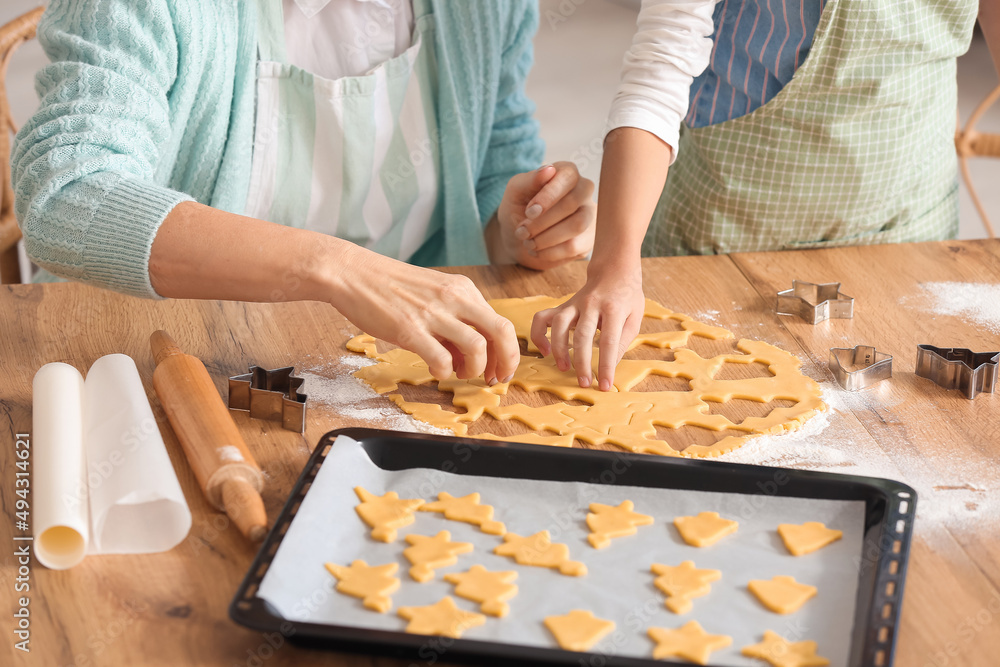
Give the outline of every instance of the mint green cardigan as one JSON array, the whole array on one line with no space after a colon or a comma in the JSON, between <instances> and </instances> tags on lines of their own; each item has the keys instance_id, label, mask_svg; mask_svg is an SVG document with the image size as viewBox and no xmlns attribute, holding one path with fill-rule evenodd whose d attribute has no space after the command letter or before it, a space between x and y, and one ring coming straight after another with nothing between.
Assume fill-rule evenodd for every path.
<instances>
[{"instance_id":1,"label":"mint green cardigan","mask_svg":"<svg viewBox=\"0 0 1000 667\"><path fill-rule=\"evenodd\" d=\"M30 258L52 274L137 296L156 297L147 273L150 248L160 223L177 203L192 199L230 212L243 213L249 184L253 145L256 54L256 19L253 1L222 0L52 0L39 26L38 37L51 61L35 78L41 107L18 133L11 153L16 212ZM488 263L481 227L497 209L510 176L538 167L545 151L523 83L533 60L532 40L539 19L534 0L432 0L437 28L439 91L438 107L445 228L439 243L416 260L427 266Z\"/></svg>"}]
</instances>

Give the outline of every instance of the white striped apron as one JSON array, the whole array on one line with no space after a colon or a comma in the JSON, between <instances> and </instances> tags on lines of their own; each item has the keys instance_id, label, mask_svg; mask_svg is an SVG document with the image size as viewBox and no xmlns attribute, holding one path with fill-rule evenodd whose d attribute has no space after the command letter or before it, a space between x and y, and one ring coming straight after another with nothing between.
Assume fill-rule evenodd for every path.
<instances>
[{"instance_id":1,"label":"white striped apron","mask_svg":"<svg viewBox=\"0 0 1000 667\"><path fill-rule=\"evenodd\" d=\"M258 61L255 139L246 215L280 224L334 235L388 256L407 261L443 226L436 107L437 74L434 50L434 18L425 0L414 0L415 27L411 47L362 76L325 79L286 62L281 0L257 0Z\"/></svg>"}]
</instances>

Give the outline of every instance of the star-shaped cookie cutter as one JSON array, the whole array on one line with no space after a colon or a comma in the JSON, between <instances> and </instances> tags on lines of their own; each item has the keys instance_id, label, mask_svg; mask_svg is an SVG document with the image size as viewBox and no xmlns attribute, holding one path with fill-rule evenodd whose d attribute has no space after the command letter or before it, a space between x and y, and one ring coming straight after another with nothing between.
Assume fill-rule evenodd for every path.
<instances>
[{"instance_id":1,"label":"star-shaped cookie cutter","mask_svg":"<svg viewBox=\"0 0 1000 667\"><path fill-rule=\"evenodd\" d=\"M873 346L859 345L852 348L834 348L830 349L829 367L840 385L848 391L857 391L868 387L880 381L891 378L892 374L892 356L886 353L878 352Z\"/></svg>"},{"instance_id":2,"label":"star-shaped cookie cutter","mask_svg":"<svg viewBox=\"0 0 1000 667\"><path fill-rule=\"evenodd\" d=\"M793 279L793 289L778 292L776 310L778 315L796 315L808 323L816 324L831 318L844 319L852 319L854 299L839 292L841 283L815 284Z\"/></svg>"},{"instance_id":3,"label":"star-shaped cookie cutter","mask_svg":"<svg viewBox=\"0 0 1000 667\"><path fill-rule=\"evenodd\" d=\"M917 355L915 373L920 377L929 379L946 389L957 389L968 399L973 399L979 392L992 393L996 385L1000 360L1000 352L992 352L976 353L966 348L939 348L921 343L917 348Z\"/></svg>"},{"instance_id":4,"label":"star-shaped cookie cutter","mask_svg":"<svg viewBox=\"0 0 1000 667\"><path fill-rule=\"evenodd\" d=\"M293 377L294 367L288 367L270 370L252 364L247 374L230 377L228 403L230 409L248 411L252 418L281 422L284 429L304 434L305 428L306 395L298 392L304 381L303 377Z\"/></svg>"}]
</instances>

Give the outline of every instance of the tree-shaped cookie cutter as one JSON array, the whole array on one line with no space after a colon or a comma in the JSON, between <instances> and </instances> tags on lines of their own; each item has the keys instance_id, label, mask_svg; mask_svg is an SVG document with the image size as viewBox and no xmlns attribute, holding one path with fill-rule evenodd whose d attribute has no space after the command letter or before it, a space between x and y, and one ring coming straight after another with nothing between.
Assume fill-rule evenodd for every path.
<instances>
[{"instance_id":1,"label":"tree-shaped cookie cutter","mask_svg":"<svg viewBox=\"0 0 1000 667\"><path fill-rule=\"evenodd\" d=\"M857 391L868 387L878 382L892 377L892 356L886 353L878 352L873 346L859 345L852 348L834 348L830 349L829 367L840 385L848 391Z\"/></svg>"},{"instance_id":2,"label":"tree-shaped cookie cutter","mask_svg":"<svg viewBox=\"0 0 1000 667\"><path fill-rule=\"evenodd\" d=\"M920 377L929 379L946 389L957 389L968 399L973 399L979 392L992 393L996 385L1000 360L1000 352L992 352L976 353L966 348L939 348L921 343L917 348L917 355L915 373Z\"/></svg>"},{"instance_id":3,"label":"tree-shaped cookie cutter","mask_svg":"<svg viewBox=\"0 0 1000 667\"><path fill-rule=\"evenodd\" d=\"M248 411L252 418L281 422L284 429L304 434L305 429L306 395L298 392L304 381L303 377L293 377L294 367L288 367L270 370L252 364L247 374L230 377L228 404L230 409Z\"/></svg>"},{"instance_id":4,"label":"tree-shaped cookie cutter","mask_svg":"<svg viewBox=\"0 0 1000 667\"><path fill-rule=\"evenodd\" d=\"M778 292L776 310L778 315L796 315L810 324L816 324L832 318L839 319L849 319L853 317L854 299L840 292L841 283L816 284L793 279L793 289Z\"/></svg>"}]
</instances>

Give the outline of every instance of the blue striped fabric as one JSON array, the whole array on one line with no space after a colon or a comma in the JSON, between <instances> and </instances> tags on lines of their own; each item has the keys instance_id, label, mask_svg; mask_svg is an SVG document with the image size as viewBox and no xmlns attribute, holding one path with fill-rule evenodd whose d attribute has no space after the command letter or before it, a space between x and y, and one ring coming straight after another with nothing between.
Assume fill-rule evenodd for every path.
<instances>
[{"instance_id":1,"label":"blue striped fabric","mask_svg":"<svg viewBox=\"0 0 1000 667\"><path fill-rule=\"evenodd\" d=\"M791 79L796 70L806 59L826 0L723 0L716 5L714 19L713 51L708 68L693 82L690 94L691 104L685 121L691 128L716 124L748 114L774 97Z\"/></svg>"}]
</instances>

